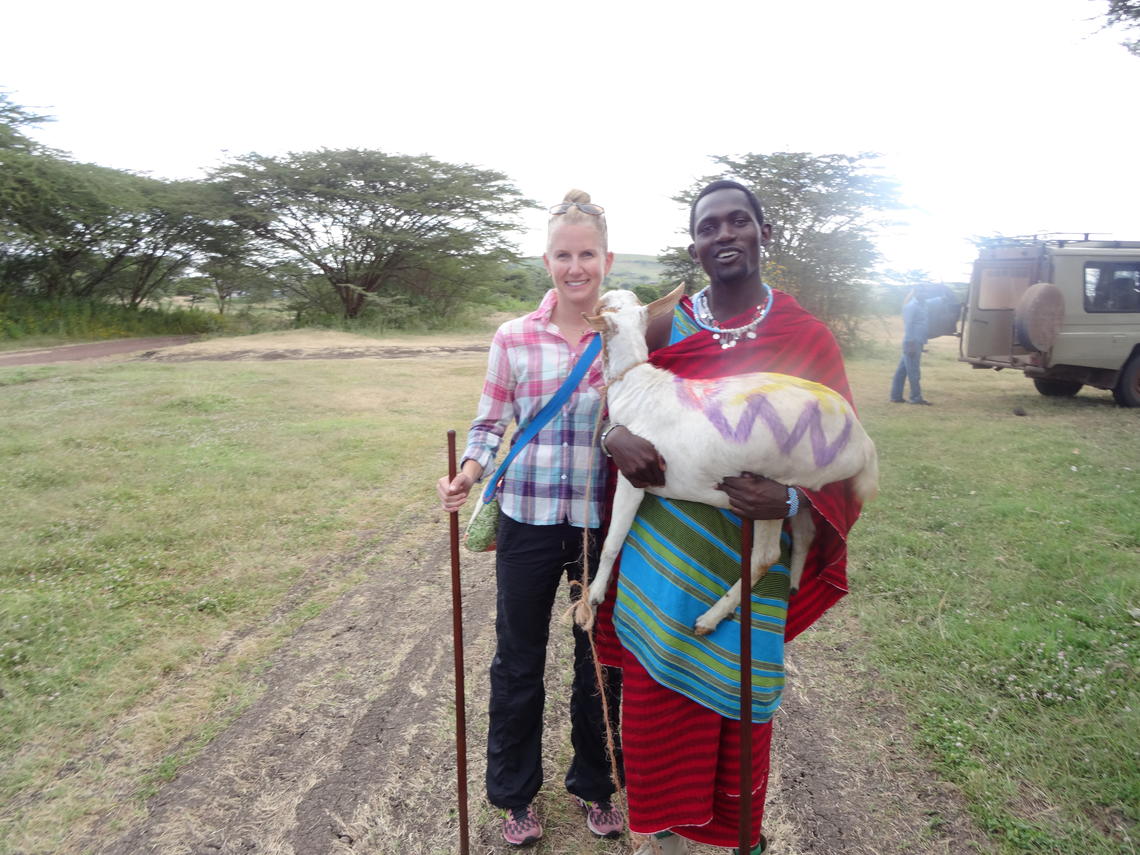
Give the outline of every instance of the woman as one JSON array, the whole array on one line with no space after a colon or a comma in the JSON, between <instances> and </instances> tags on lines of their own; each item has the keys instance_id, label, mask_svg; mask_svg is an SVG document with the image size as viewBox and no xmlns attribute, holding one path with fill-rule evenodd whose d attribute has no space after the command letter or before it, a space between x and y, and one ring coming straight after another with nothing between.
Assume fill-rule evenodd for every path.
<instances>
[{"instance_id":1,"label":"woman","mask_svg":"<svg viewBox=\"0 0 1140 855\"><path fill-rule=\"evenodd\" d=\"M783 687L783 646L845 593L845 538L859 511L844 481L808 492L747 473L722 480L733 513L695 502L677 502L646 494L624 548L617 583L598 615L599 659L623 669L623 741L631 831L656 837L637 850L637 855L679 855L688 851L687 840L729 848L740 839L739 613L705 637L691 633L696 618L739 578L740 519L778 519L810 512L816 529L798 592L790 604L786 533L783 558L753 587L753 660L751 852L767 848L760 827L767 782L772 719ZM709 275L710 285L648 330L652 363L685 378L707 379L760 371L790 374L827 385L851 400L842 360L832 334L789 295L762 282L763 247L772 234L755 194L739 183L719 180L704 187L691 207L691 254ZM602 447L635 486L662 484L667 465L649 441L613 424L602 434Z\"/></svg>"},{"instance_id":2,"label":"woman","mask_svg":"<svg viewBox=\"0 0 1140 855\"><path fill-rule=\"evenodd\" d=\"M544 699L543 678L551 612L561 578L580 579L584 527L589 533L590 564L595 567L607 469L605 458L592 447L603 379L599 365L594 365L564 407L521 452L506 473L498 493L502 512L497 538L497 649L492 662L486 785L489 801L502 811L502 835L509 844L524 845L540 839L543 830L531 804L542 783L541 744ZM437 486L445 511L461 508L472 486L490 469L503 434L512 421L526 425L557 391L593 337L582 315L593 310L612 261L603 209L590 203L590 195L573 189L551 211L544 264L553 284L535 312L501 325L492 342L486 381L456 479L441 478ZM605 726L588 636L574 625L575 657L570 709L574 755L564 783L584 811L589 830L601 837L618 837L625 822L610 800L614 791L605 744ZM613 730L616 734L620 675L612 676L607 694Z\"/></svg>"}]
</instances>

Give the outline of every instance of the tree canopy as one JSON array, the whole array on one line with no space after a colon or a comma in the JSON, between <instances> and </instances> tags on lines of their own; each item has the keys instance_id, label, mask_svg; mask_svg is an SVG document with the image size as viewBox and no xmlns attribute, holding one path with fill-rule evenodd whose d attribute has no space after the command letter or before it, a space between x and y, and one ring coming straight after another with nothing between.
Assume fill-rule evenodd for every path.
<instances>
[{"instance_id":1,"label":"tree canopy","mask_svg":"<svg viewBox=\"0 0 1140 855\"><path fill-rule=\"evenodd\" d=\"M661 293L667 293L680 285L685 285L685 293L692 295L708 284L708 279L699 262L692 258L686 247L667 247L657 258L662 267L661 280Z\"/></svg>"},{"instance_id":2,"label":"tree canopy","mask_svg":"<svg viewBox=\"0 0 1140 855\"><path fill-rule=\"evenodd\" d=\"M80 162L36 142L26 131L48 119L14 103L0 91L0 293L37 299L78 298L141 306L163 293L209 294L221 313L236 294L283 294L299 320L305 315L438 321L488 297L541 290L541 272L520 266L512 240L521 211L532 206L503 174L465 164L358 149L308 151L275 157L251 153L217 169L206 180L173 182ZM709 179L731 176L756 189L775 232L766 259L765 278L792 293L843 338L852 334L867 293L864 287L877 257L872 237L886 212L898 207L896 185L875 170L875 155L784 153L713 157L720 173L700 180L674 198L686 204ZM682 246L662 253L664 287L685 281L691 291L703 284L704 274ZM1134 13L1140 0L1112 0L1116 16Z\"/></svg>"},{"instance_id":3,"label":"tree canopy","mask_svg":"<svg viewBox=\"0 0 1140 855\"><path fill-rule=\"evenodd\" d=\"M1106 15L1106 26L1129 30L1140 29L1140 0L1108 0L1108 9ZM1135 39L1121 43L1134 55L1140 57L1140 39Z\"/></svg>"},{"instance_id":4,"label":"tree canopy","mask_svg":"<svg viewBox=\"0 0 1140 855\"><path fill-rule=\"evenodd\" d=\"M167 182L95 165L76 163L63 154L39 145L21 130L42 120L0 94L0 291L47 297L109 297L135 307L191 263L197 246L209 227L202 205L204 198L201 187L193 182Z\"/></svg>"},{"instance_id":5,"label":"tree canopy","mask_svg":"<svg viewBox=\"0 0 1140 855\"><path fill-rule=\"evenodd\" d=\"M399 295L413 302L431 303L437 311L446 311L467 292L485 287L492 270L515 256L507 236L517 227L514 218L528 204L505 176L497 172L441 162L426 156L410 157L365 150L320 150L276 158L251 154L214 172L213 181L228 195L228 218L251 234L266 258L300 263L325 278L341 300L345 317L357 318L372 300Z\"/></svg>"},{"instance_id":6,"label":"tree canopy","mask_svg":"<svg viewBox=\"0 0 1140 855\"><path fill-rule=\"evenodd\" d=\"M511 238L519 212L530 205L502 174L465 165L367 150L313 151L273 158L251 153L214 172L207 180L173 182L80 162L36 142L26 131L47 119L0 95L0 297L111 301L135 308L162 294L210 295L221 314L234 295L283 294L298 316L358 318L370 310L384 321L418 318L428 323L453 316L465 305L488 298L518 264Z\"/></svg>"}]
</instances>

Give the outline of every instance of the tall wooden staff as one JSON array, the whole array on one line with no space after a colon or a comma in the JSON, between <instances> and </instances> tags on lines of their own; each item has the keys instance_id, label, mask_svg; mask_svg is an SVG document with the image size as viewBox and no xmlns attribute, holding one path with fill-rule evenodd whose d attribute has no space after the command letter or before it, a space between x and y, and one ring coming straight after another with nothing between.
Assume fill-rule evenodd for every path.
<instances>
[{"instance_id":1,"label":"tall wooden staff","mask_svg":"<svg viewBox=\"0 0 1140 855\"><path fill-rule=\"evenodd\" d=\"M460 855L468 855L469 849L466 741L463 639L459 547L459 528L458 511L451 511L450 518L451 578L455 674L456 736L458 791L458 806L460 829ZM456 431L450 429L447 433L449 461L449 484L457 475L456 456Z\"/></svg>"},{"instance_id":2,"label":"tall wooden staff","mask_svg":"<svg viewBox=\"0 0 1140 855\"><path fill-rule=\"evenodd\" d=\"M753 542L754 524L750 519L742 519L740 567L741 571L740 636L740 783L741 792L739 836L739 853L750 853L752 777L751 773L752 739L752 712L751 585L744 585L745 579L751 583L751 558Z\"/></svg>"}]
</instances>

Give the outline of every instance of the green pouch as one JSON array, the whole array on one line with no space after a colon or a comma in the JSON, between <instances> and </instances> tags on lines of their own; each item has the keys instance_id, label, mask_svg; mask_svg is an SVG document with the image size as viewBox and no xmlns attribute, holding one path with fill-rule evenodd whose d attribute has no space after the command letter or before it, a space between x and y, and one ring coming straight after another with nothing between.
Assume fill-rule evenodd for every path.
<instances>
[{"instance_id":1,"label":"green pouch","mask_svg":"<svg viewBox=\"0 0 1140 855\"><path fill-rule=\"evenodd\" d=\"M467 550L476 553L492 551L496 548L496 540L500 514L500 505L498 499L493 499L489 502L483 502L481 495L477 500L477 506L467 526L464 536L464 545Z\"/></svg>"}]
</instances>

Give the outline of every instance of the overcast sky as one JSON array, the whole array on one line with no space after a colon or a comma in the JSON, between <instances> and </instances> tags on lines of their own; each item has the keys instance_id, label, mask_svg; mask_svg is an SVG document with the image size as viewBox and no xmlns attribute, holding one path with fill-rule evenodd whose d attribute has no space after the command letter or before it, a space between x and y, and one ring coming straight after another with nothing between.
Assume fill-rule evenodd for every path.
<instances>
[{"instance_id":1,"label":"overcast sky","mask_svg":"<svg viewBox=\"0 0 1140 855\"><path fill-rule=\"evenodd\" d=\"M734 3L511 0L507 2L281 2L200 0L194 3L38 0L6 6L0 84L15 102L56 116L36 137L83 160L168 178L196 178L231 155L355 147L469 163L504 172L527 197L550 205L578 186L607 208L612 250L651 254L681 242L687 214L669 198L712 169L709 155L783 151L881 153L883 170L901 182L908 224L879 244L889 268L923 268L948 281L968 278L972 235L1091 231L1121 239L1139 239L1140 61L1118 45L1123 33L1099 30L1104 0L960 0L936 4L905 0L748 0ZM526 255L543 251L545 216L534 214L518 241Z\"/></svg>"}]
</instances>

